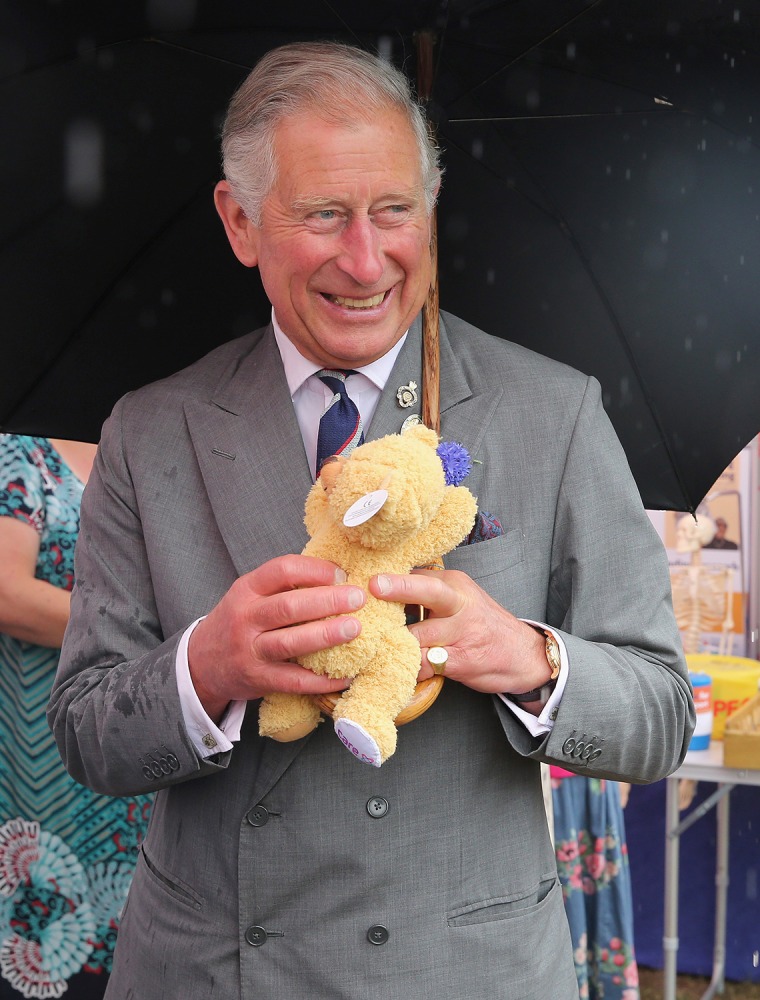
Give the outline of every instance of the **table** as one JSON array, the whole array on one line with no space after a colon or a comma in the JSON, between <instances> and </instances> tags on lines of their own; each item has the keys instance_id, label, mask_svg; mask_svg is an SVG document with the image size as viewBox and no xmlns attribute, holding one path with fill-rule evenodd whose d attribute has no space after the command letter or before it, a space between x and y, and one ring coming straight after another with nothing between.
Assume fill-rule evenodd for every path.
<instances>
[{"instance_id":1,"label":"table","mask_svg":"<svg viewBox=\"0 0 760 1000\"><path fill-rule=\"evenodd\" d=\"M729 851L730 792L737 785L749 785L760 786L760 770L738 769L723 766L723 741L712 741L708 750L688 752L681 767L667 779L666 793L665 870L663 954L664 952L664 985L663 1000L676 1000L676 987L678 940L678 902L680 835L715 806L717 827L716 844L716 868L715 925L712 979L701 1000L709 1000L724 989L725 950ZM682 778L718 783L716 792L679 822L678 781Z\"/></svg>"}]
</instances>

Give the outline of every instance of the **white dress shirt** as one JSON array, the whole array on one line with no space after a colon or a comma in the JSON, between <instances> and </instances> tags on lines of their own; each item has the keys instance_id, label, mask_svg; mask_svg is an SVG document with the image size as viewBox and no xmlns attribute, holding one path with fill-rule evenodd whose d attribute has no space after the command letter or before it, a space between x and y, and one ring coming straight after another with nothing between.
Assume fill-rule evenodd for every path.
<instances>
[{"instance_id":1,"label":"white dress shirt","mask_svg":"<svg viewBox=\"0 0 760 1000\"><path fill-rule=\"evenodd\" d=\"M238 740L247 703L243 701L232 701L220 722L215 724L206 713L195 691L190 675L187 652L190 636L201 618L190 625L181 638L176 655L176 672L181 708L188 733L198 754L203 758L231 750ZM319 421L334 394L315 374L321 367L304 358L281 330L273 311L272 320L276 340L312 474L315 478L316 453ZM346 380L347 393L359 409L364 427L368 427L397 357L406 337L406 333L385 356L359 369ZM561 655L561 667L554 691L537 718L504 695L499 695L534 737L551 731L567 676L567 654L561 637L556 635Z\"/></svg>"}]
</instances>

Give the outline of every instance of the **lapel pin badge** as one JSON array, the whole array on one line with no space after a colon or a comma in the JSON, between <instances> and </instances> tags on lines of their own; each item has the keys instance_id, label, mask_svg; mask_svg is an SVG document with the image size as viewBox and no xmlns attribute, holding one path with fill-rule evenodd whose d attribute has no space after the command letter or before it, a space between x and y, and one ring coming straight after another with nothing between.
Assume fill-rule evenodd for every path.
<instances>
[{"instance_id":1,"label":"lapel pin badge","mask_svg":"<svg viewBox=\"0 0 760 1000\"><path fill-rule=\"evenodd\" d=\"M398 389L396 394L399 405L403 408L407 408L415 404L418 398L417 391L417 383L411 380L407 385L403 385Z\"/></svg>"},{"instance_id":2,"label":"lapel pin badge","mask_svg":"<svg viewBox=\"0 0 760 1000\"><path fill-rule=\"evenodd\" d=\"M402 424L400 433L404 434L403 433L413 426L420 424L422 420L420 415L415 413L409 416L404 420Z\"/></svg>"}]
</instances>

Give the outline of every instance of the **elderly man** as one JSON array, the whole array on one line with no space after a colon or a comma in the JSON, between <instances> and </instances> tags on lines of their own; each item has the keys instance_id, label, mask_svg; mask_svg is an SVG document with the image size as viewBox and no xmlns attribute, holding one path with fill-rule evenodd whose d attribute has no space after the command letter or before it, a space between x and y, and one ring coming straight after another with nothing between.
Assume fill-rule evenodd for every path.
<instances>
[{"instance_id":1,"label":"elderly man","mask_svg":"<svg viewBox=\"0 0 760 1000\"><path fill-rule=\"evenodd\" d=\"M317 374L337 370L368 439L399 431L409 413L397 391L421 381L420 311L430 282L430 219L440 180L436 152L402 74L360 50L320 44L288 46L267 55L234 95L223 130L224 179L216 188L216 205L237 259L259 271L273 308L271 325L218 349L185 371L124 398L109 419L84 503L72 616L49 714L66 764L78 781L114 795L159 790L123 920L108 997L146 1000L269 997L567 1000L577 996L572 954L542 801L539 760L638 783L663 778L682 760L693 724L693 705L670 602L668 568L592 379L444 316L441 326L442 436L464 443L477 462L467 484L504 533L454 551L444 571L377 577L369 585L377 597L426 607L430 616L410 627L421 645L421 679L433 674L426 652L436 646L448 653L444 691L425 715L400 729L397 752L378 770L347 754L328 724L294 744L259 737L256 700L271 691L329 694L346 685L303 670L293 658L355 638L364 595L330 563L295 555L304 544L303 503L316 469L320 418L337 391Z\"/></svg>"}]
</instances>

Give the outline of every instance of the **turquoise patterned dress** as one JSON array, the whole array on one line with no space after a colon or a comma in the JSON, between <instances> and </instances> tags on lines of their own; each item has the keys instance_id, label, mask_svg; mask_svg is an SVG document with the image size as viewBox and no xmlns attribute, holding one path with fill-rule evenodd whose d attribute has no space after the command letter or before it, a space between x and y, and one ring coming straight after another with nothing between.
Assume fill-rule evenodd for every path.
<instances>
[{"instance_id":1,"label":"turquoise patterned dress","mask_svg":"<svg viewBox=\"0 0 760 1000\"><path fill-rule=\"evenodd\" d=\"M580 999L585 1000L640 1000L639 981L633 941L633 915L632 892L623 814L618 785L612 781L578 776L551 766L555 845L558 871L572 939Z\"/></svg>"},{"instance_id":2,"label":"turquoise patterned dress","mask_svg":"<svg viewBox=\"0 0 760 1000\"><path fill-rule=\"evenodd\" d=\"M147 797L113 798L97 795L73 781L65 771L44 714L60 651L30 644L0 633L0 997L92 999L103 995L111 966L118 924L149 813L150 801ZM20 519L38 531L40 542L36 576L58 587L72 590L75 547L83 487L47 439L0 434L0 515Z\"/></svg>"}]
</instances>

